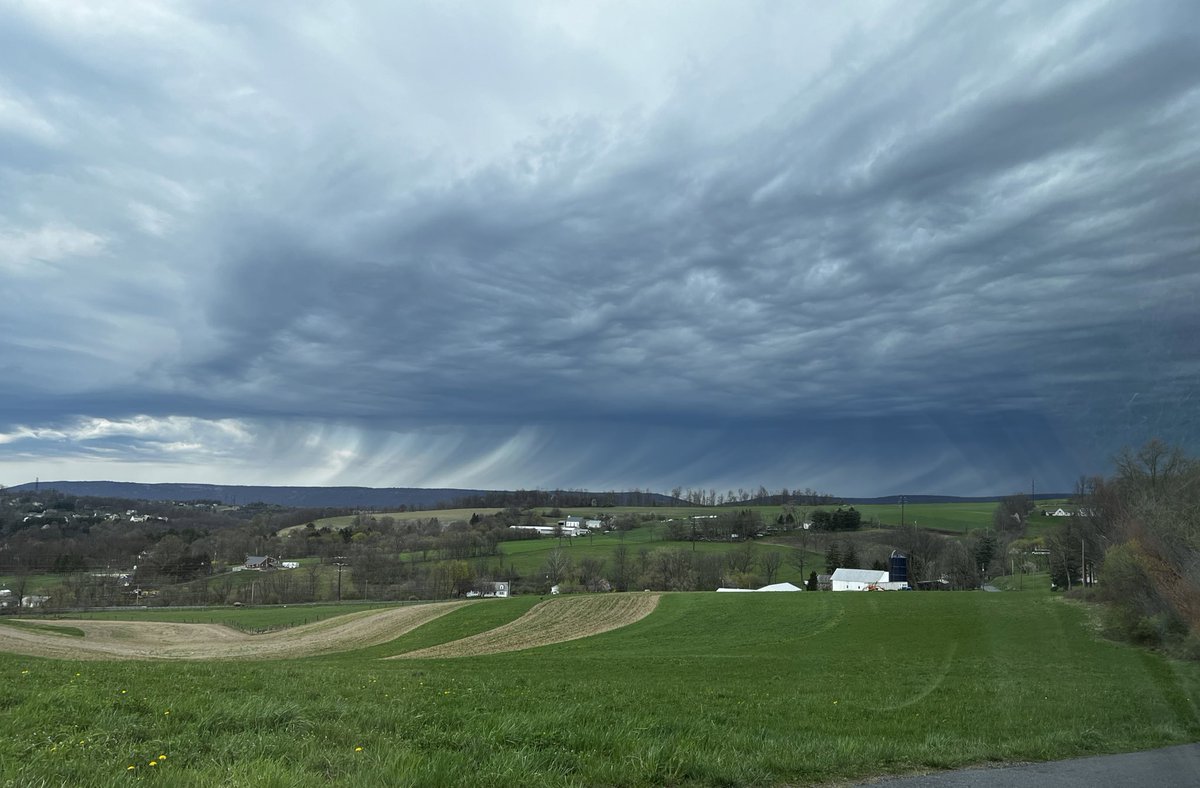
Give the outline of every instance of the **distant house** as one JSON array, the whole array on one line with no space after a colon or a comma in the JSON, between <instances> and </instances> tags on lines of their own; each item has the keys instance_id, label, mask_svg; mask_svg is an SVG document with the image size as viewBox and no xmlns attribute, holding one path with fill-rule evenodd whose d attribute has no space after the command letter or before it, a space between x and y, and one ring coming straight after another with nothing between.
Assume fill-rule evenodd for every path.
<instances>
[{"instance_id":1,"label":"distant house","mask_svg":"<svg viewBox=\"0 0 1200 788\"><path fill-rule=\"evenodd\" d=\"M817 579L817 586L819 591L832 591L831 575L827 574L818 574Z\"/></svg>"},{"instance_id":2,"label":"distant house","mask_svg":"<svg viewBox=\"0 0 1200 788\"><path fill-rule=\"evenodd\" d=\"M1073 512L1068 511L1060 507L1053 511L1048 513L1049 516L1058 517L1068 517L1073 516Z\"/></svg>"},{"instance_id":3,"label":"distant house","mask_svg":"<svg viewBox=\"0 0 1200 788\"><path fill-rule=\"evenodd\" d=\"M28 595L21 598L21 606L25 608L36 608L44 606L50 599L50 596L40 595Z\"/></svg>"},{"instance_id":4,"label":"distant house","mask_svg":"<svg viewBox=\"0 0 1200 788\"><path fill-rule=\"evenodd\" d=\"M499 581L497 582L486 582L479 584L479 589L481 596L501 598L509 598L509 583L505 581Z\"/></svg>"},{"instance_id":5,"label":"distant house","mask_svg":"<svg viewBox=\"0 0 1200 788\"><path fill-rule=\"evenodd\" d=\"M243 569L264 571L278 568L279 561L271 556L247 556L244 564Z\"/></svg>"}]
</instances>

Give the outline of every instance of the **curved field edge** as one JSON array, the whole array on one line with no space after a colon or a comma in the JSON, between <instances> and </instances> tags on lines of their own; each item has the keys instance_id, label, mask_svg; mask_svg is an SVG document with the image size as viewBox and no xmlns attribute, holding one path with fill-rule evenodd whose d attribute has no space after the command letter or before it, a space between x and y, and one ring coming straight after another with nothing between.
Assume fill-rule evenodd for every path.
<instances>
[{"instance_id":1,"label":"curved field edge","mask_svg":"<svg viewBox=\"0 0 1200 788\"><path fill-rule=\"evenodd\" d=\"M355 657L369 659L390 657L458 640L508 624L524 614L540 600L536 597L521 596L502 600L482 600L474 601L385 643L354 652Z\"/></svg>"},{"instance_id":2,"label":"curved field edge","mask_svg":"<svg viewBox=\"0 0 1200 788\"><path fill-rule=\"evenodd\" d=\"M502 626L451 642L409 652L391 658L442 658L486 655L525 650L589 637L625 627L646 617L658 606L659 594L609 594L593 596L553 599L539 603L518 619Z\"/></svg>"},{"instance_id":3,"label":"curved field edge","mask_svg":"<svg viewBox=\"0 0 1200 788\"><path fill-rule=\"evenodd\" d=\"M59 634L24 628L0 627L0 650L30 656L86 660L250 660L294 658L357 650L388 642L469 603L463 602L443 602L381 610L368 610L322 620L281 631L258 635L250 635L219 624L185 624L166 622L80 620L60 620L58 624L82 631L83 638L64 638Z\"/></svg>"}]
</instances>

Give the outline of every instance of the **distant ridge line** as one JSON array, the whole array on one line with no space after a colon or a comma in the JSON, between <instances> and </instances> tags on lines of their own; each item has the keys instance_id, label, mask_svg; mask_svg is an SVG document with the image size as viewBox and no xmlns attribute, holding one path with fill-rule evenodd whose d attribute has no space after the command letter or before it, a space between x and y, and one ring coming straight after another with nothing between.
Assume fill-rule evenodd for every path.
<instances>
[{"instance_id":1,"label":"distant ridge line","mask_svg":"<svg viewBox=\"0 0 1200 788\"><path fill-rule=\"evenodd\" d=\"M301 508L348 507L376 508L405 507L432 508L479 496L515 493L511 491L458 488L430 488L339 486L334 487L200 484L196 483L144 483L105 481L72 481L61 480L24 483L7 488L11 491L29 492L37 488L84 496L153 501L180 501L213 500L228 504L262 503ZM832 502L810 506L863 505L899 505L901 496L907 504L933 503L984 503L998 500L1004 496L896 495L874 497L832 497ZM689 506L694 505L659 493L642 492L642 497L650 497L659 505ZM1035 500L1053 500L1073 497L1071 493L1038 492ZM751 500L746 502L726 503L724 507L762 505L761 501ZM596 491L579 492L584 495L608 496L613 493ZM616 496L624 500L630 492L617 492Z\"/></svg>"}]
</instances>

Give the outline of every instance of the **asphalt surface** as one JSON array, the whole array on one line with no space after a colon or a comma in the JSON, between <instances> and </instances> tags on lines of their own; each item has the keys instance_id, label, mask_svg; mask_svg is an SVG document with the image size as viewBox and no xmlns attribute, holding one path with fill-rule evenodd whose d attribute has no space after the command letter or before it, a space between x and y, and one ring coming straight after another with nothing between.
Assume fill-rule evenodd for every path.
<instances>
[{"instance_id":1,"label":"asphalt surface","mask_svg":"<svg viewBox=\"0 0 1200 788\"><path fill-rule=\"evenodd\" d=\"M1200 786L1200 742L1155 750L1006 767L971 769L894 779L886 778L860 785L876 788L1022 788L1036 786L1043 788L1098 788L1112 786L1167 788Z\"/></svg>"}]
</instances>

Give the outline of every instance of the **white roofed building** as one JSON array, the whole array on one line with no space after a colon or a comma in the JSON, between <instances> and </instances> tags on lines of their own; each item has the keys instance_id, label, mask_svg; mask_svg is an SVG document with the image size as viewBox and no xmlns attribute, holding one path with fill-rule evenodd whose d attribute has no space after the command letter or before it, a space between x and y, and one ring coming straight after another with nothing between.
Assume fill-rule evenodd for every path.
<instances>
[{"instance_id":1,"label":"white roofed building","mask_svg":"<svg viewBox=\"0 0 1200 788\"><path fill-rule=\"evenodd\" d=\"M888 583L889 575L887 571L881 570L871 570L839 568L831 574L832 591L856 591L882 589Z\"/></svg>"}]
</instances>

